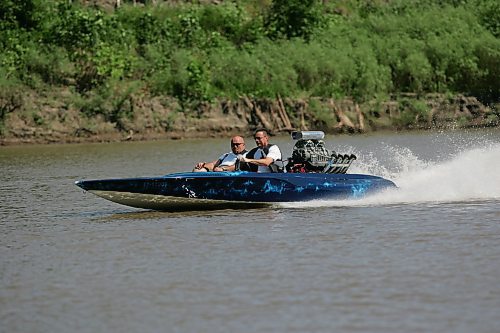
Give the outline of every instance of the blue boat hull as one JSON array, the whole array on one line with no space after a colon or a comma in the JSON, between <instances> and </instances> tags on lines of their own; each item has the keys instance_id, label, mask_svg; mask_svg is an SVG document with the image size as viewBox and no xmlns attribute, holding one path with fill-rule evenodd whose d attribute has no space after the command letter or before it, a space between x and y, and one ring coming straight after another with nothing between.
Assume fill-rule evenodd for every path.
<instances>
[{"instance_id":1,"label":"blue boat hull","mask_svg":"<svg viewBox=\"0 0 500 333\"><path fill-rule=\"evenodd\" d=\"M386 179L376 176L357 174L293 173L256 173L240 172L177 173L159 177L92 180L77 181L75 185L104 198L122 204L134 207L161 210L180 210L184 209L242 207L243 202L246 206L261 206L279 202L287 202L308 201L318 199L357 199L386 188L395 187L394 183Z\"/></svg>"}]
</instances>

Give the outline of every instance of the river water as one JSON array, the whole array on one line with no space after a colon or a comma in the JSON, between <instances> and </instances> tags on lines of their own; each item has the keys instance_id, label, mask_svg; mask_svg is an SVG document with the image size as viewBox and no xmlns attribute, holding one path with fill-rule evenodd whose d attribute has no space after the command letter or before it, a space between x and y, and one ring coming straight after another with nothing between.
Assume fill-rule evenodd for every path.
<instances>
[{"instance_id":1,"label":"river water","mask_svg":"<svg viewBox=\"0 0 500 333\"><path fill-rule=\"evenodd\" d=\"M358 157L350 171L381 175L394 181L400 188L358 201L319 201L245 210L198 211L177 213L147 211L119 205L84 192L73 184L76 179L152 176L191 169L196 161L213 159L229 148L229 138L219 139L97 144L0 147L0 332L358 332L500 332L500 130L490 130L451 132L426 132L348 136L326 136L326 145L340 153L355 153ZM290 152L294 143L286 137L275 137L272 141L279 144L283 152ZM252 138L247 138L248 146L253 147Z\"/></svg>"}]
</instances>

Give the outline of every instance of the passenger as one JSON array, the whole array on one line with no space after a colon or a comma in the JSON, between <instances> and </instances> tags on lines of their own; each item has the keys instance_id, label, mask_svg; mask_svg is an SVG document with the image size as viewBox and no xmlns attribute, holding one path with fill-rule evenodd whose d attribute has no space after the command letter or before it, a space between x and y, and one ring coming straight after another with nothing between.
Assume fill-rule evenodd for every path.
<instances>
[{"instance_id":1,"label":"passenger","mask_svg":"<svg viewBox=\"0 0 500 333\"><path fill-rule=\"evenodd\" d=\"M240 136L234 136L231 140L231 152L221 155L218 159L211 162L198 162L192 172L196 172L219 171L235 171L235 164L237 160L237 155L242 155L246 153L244 139Z\"/></svg>"},{"instance_id":2,"label":"passenger","mask_svg":"<svg viewBox=\"0 0 500 333\"><path fill-rule=\"evenodd\" d=\"M259 129L254 134L254 139L257 146L251 150L244 156L239 157L240 165L240 169L244 170L260 172L273 172L273 164L277 161L282 161L282 155L278 146L274 144L269 144L269 137L268 132L264 129Z\"/></svg>"}]
</instances>

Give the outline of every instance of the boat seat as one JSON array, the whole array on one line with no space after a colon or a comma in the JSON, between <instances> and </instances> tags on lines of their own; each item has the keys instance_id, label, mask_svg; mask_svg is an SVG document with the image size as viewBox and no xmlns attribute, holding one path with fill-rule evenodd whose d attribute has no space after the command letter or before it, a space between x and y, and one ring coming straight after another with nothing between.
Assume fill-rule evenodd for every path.
<instances>
[{"instance_id":1,"label":"boat seat","mask_svg":"<svg viewBox=\"0 0 500 333\"><path fill-rule=\"evenodd\" d=\"M276 161L270 165L269 166L269 167L273 173L282 173L286 172L285 165L285 164L282 160L278 160Z\"/></svg>"}]
</instances>

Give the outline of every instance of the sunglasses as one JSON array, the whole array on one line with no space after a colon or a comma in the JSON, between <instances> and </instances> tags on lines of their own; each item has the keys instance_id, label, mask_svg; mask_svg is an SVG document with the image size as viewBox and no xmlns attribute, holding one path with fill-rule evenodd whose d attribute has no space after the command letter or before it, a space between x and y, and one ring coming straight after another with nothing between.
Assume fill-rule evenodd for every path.
<instances>
[{"instance_id":1,"label":"sunglasses","mask_svg":"<svg viewBox=\"0 0 500 333\"><path fill-rule=\"evenodd\" d=\"M231 143L231 145L235 146L244 145L244 143Z\"/></svg>"}]
</instances>

